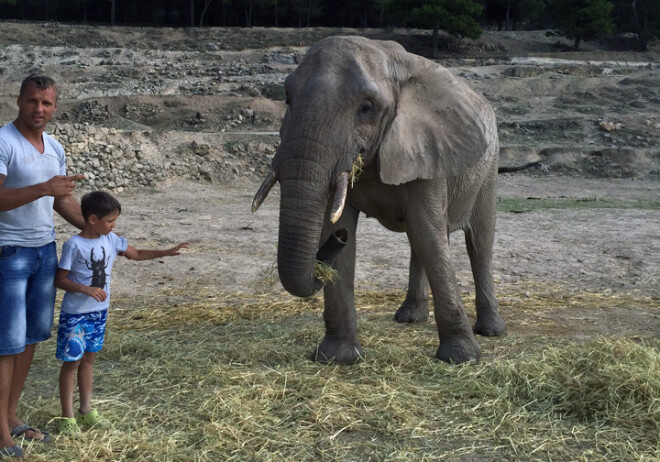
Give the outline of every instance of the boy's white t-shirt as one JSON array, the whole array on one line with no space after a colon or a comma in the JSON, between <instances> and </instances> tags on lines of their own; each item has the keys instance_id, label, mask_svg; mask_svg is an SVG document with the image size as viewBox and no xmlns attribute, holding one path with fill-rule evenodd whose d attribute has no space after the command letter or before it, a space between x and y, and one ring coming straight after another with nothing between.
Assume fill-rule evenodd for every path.
<instances>
[{"instance_id":1,"label":"boy's white t-shirt","mask_svg":"<svg viewBox=\"0 0 660 462\"><path fill-rule=\"evenodd\" d=\"M127 250L127 240L111 232L107 235L103 235L95 239L87 239L78 235L74 236L63 244L59 268L69 271L68 277L71 281L91 287L101 287L106 293L106 299L102 302L96 301L93 297L80 293L66 292L62 302L61 311L71 314L81 314L104 310L109 307L110 299L110 282L112 267L117 254Z\"/></svg>"}]
</instances>

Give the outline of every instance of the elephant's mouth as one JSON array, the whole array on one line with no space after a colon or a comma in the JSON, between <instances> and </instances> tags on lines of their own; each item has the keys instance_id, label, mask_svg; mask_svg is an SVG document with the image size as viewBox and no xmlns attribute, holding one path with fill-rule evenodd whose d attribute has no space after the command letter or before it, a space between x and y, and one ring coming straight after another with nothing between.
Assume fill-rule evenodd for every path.
<instances>
[{"instance_id":1,"label":"elephant's mouth","mask_svg":"<svg viewBox=\"0 0 660 462\"><path fill-rule=\"evenodd\" d=\"M313 284L317 290L329 282L334 283L339 277L339 272L334 267L334 263L337 257L348 241L348 231L345 229L341 229L334 232L319 249L316 255L316 262L314 266L314 271Z\"/></svg>"},{"instance_id":2,"label":"elephant's mouth","mask_svg":"<svg viewBox=\"0 0 660 462\"><path fill-rule=\"evenodd\" d=\"M339 229L332 234L319 249L316 255L316 259L332 267L336 257L348 242L348 231L345 229Z\"/></svg>"}]
</instances>

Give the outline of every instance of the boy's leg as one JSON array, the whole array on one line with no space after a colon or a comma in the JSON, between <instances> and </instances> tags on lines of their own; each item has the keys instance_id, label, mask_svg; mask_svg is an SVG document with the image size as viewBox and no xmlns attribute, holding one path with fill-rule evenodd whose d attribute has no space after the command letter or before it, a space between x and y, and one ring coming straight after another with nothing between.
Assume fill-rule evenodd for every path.
<instances>
[{"instance_id":1,"label":"boy's leg","mask_svg":"<svg viewBox=\"0 0 660 462\"><path fill-rule=\"evenodd\" d=\"M95 352L85 352L78 368L78 382L80 397L80 413L84 415L89 413L92 410L91 401L93 386L93 366L97 353Z\"/></svg>"},{"instance_id":2,"label":"boy's leg","mask_svg":"<svg viewBox=\"0 0 660 462\"><path fill-rule=\"evenodd\" d=\"M71 418L75 417L73 402L73 396L76 378L85 349L85 335L82 323L84 316L70 314L63 311L60 314L57 338L56 358L63 361L59 379L60 397L62 408L62 417Z\"/></svg>"},{"instance_id":3,"label":"boy's leg","mask_svg":"<svg viewBox=\"0 0 660 462\"><path fill-rule=\"evenodd\" d=\"M107 309L105 310L86 314L82 325L85 332L85 351L78 374L78 380L80 395L80 411L81 415L86 415L92 410L91 399L93 387L93 367L96 356L103 346L105 334L107 318Z\"/></svg>"},{"instance_id":4,"label":"boy's leg","mask_svg":"<svg viewBox=\"0 0 660 462\"><path fill-rule=\"evenodd\" d=\"M60 374L59 381L60 400L62 408L62 417L73 418L74 416L73 396L75 385L76 375L79 369L81 361L75 361L73 362L63 362Z\"/></svg>"}]
</instances>

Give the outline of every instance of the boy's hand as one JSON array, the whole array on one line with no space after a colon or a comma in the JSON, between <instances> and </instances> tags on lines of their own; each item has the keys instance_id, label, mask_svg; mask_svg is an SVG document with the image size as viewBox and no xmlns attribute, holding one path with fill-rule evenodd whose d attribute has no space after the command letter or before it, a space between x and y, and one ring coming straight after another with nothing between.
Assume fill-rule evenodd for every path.
<instances>
[{"instance_id":1,"label":"boy's hand","mask_svg":"<svg viewBox=\"0 0 660 462\"><path fill-rule=\"evenodd\" d=\"M105 301L107 295L105 291L103 289L95 287L86 287L83 291L84 294L89 296L95 299L96 301L101 302Z\"/></svg>"},{"instance_id":2,"label":"boy's hand","mask_svg":"<svg viewBox=\"0 0 660 462\"><path fill-rule=\"evenodd\" d=\"M181 243L174 247L170 249L166 250L166 256L173 256L180 255L180 254L179 250L183 248L187 248L189 244L190 243L185 242Z\"/></svg>"}]
</instances>

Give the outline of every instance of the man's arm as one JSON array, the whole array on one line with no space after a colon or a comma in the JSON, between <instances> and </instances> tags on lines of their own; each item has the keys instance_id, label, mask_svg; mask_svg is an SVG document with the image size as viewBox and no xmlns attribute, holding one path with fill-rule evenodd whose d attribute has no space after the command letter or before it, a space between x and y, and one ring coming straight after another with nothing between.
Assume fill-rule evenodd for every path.
<instances>
[{"instance_id":1,"label":"man's arm","mask_svg":"<svg viewBox=\"0 0 660 462\"><path fill-rule=\"evenodd\" d=\"M61 175L55 176L45 182L20 188L5 188L4 183L6 179L6 175L0 175L0 211L8 211L19 207L45 196L53 196L57 198L65 196L71 196L75 187L75 181L86 178L82 175L69 176Z\"/></svg>"},{"instance_id":2,"label":"man's arm","mask_svg":"<svg viewBox=\"0 0 660 462\"><path fill-rule=\"evenodd\" d=\"M85 224L80 205L71 195L67 196L55 197L53 209L68 222L74 226L82 230Z\"/></svg>"}]
</instances>

